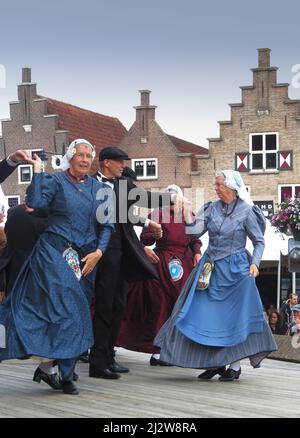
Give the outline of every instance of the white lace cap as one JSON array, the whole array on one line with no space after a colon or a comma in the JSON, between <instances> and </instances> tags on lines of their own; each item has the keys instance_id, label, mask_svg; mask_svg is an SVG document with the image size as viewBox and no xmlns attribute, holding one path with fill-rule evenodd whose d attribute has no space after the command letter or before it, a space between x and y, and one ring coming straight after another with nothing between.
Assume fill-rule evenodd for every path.
<instances>
[{"instance_id":1,"label":"white lace cap","mask_svg":"<svg viewBox=\"0 0 300 438\"><path fill-rule=\"evenodd\" d=\"M73 157L76 152L76 146L80 145L84 145L90 147L92 151L92 156L94 160L96 154L94 146L91 143L84 139L76 139L70 144L65 154L62 159L60 167L60 169L64 171L70 168L69 162Z\"/></svg>"}]
</instances>

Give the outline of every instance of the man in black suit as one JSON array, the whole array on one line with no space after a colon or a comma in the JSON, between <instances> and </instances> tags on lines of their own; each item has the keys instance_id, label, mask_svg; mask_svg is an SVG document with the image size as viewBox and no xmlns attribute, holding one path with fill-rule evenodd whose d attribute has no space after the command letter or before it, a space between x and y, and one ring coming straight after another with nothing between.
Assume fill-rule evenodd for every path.
<instances>
[{"instance_id":1,"label":"man in black suit","mask_svg":"<svg viewBox=\"0 0 300 438\"><path fill-rule=\"evenodd\" d=\"M156 205L150 205L154 195L142 189L137 188L131 179L121 177L125 166L125 160L129 159L127 153L115 147L106 147L99 154L100 169L95 177L106 184L115 192L116 200L116 209L115 232L112 236L108 248L100 262L98 268L95 286L95 310L93 323L95 343L90 352L90 368L89 373L90 377L94 377L110 379L116 379L120 377L119 373L124 373L130 370L118 364L114 358L114 347L126 305L127 288L125 282L139 281L157 277L156 271L148 260L143 247L134 230L133 225L150 226L156 236L161 237L161 226L155 222L140 218L138 223L128 220L130 208L136 203L136 199L128 200L131 189L139 190L140 201L137 206L149 208L157 208L161 206L170 204L170 195L165 193L155 193Z\"/></svg>"},{"instance_id":2,"label":"man in black suit","mask_svg":"<svg viewBox=\"0 0 300 438\"><path fill-rule=\"evenodd\" d=\"M25 204L21 204L8 210L7 219L5 226L5 232L7 240L7 245L3 253L0 257L0 290L6 295L10 292L22 266L29 256L34 246L40 235L45 229L47 222L47 217L46 212L39 210L35 210L29 207Z\"/></svg>"},{"instance_id":3,"label":"man in black suit","mask_svg":"<svg viewBox=\"0 0 300 438\"><path fill-rule=\"evenodd\" d=\"M23 162L27 162L27 159L30 158L27 154L27 152L23 150L18 150L12 154L7 158L1 161L0 164L0 183L1 183L16 169L17 165Z\"/></svg>"}]
</instances>

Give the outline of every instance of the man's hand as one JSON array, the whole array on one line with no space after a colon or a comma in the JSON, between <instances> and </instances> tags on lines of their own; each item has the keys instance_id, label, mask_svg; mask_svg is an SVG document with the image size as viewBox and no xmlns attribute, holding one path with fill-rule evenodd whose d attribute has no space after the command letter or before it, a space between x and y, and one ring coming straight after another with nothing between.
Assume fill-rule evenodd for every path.
<instances>
[{"instance_id":1,"label":"man's hand","mask_svg":"<svg viewBox=\"0 0 300 438\"><path fill-rule=\"evenodd\" d=\"M4 212L0 212L0 225L4 220L5 216L6 216Z\"/></svg>"},{"instance_id":2,"label":"man's hand","mask_svg":"<svg viewBox=\"0 0 300 438\"><path fill-rule=\"evenodd\" d=\"M162 229L161 224L158 223L152 220L150 220L148 227L150 228L152 232L155 239L158 240L161 238L162 238L163 233Z\"/></svg>"},{"instance_id":3,"label":"man's hand","mask_svg":"<svg viewBox=\"0 0 300 438\"><path fill-rule=\"evenodd\" d=\"M0 303L4 301L5 297L5 292L1 291L0 294Z\"/></svg>"},{"instance_id":4,"label":"man's hand","mask_svg":"<svg viewBox=\"0 0 300 438\"><path fill-rule=\"evenodd\" d=\"M32 159L31 158L28 152L24 150L17 150L9 156L9 159L16 163L21 162L28 162L28 159Z\"/></svg>"},{"instance_id":5,"label":"man's hand","mask_svg":"<svg viewBox=\"0 0 300 438\"><path fill-rule=\"evenodd\" d=\"M97 249L97 250L86 255L81 261L86 263L85 264L82 270L82 275L85 276L89 275L93 270L101 258L103 254L101 250L99 249Z\"/></svg>"},{"instance_id":6,"label":"man's hand","mask_svg":"<svg viewBox=\"0 0 300 438\"><path fill-rule=\"evenodd\" d=\"M160 260L159 258L153 250L148 247L144 247L145 254L146 254L149 261L153 264L157 264Z\"/></svg>"},{"instance_id":7,"label":"man's hand","mask_svg":"<svg viewBox=\"0 0 300 438\"><path fill-rule=\"evenodd\" d=\"M256 265L255 264L251 264L250 266L249 275L250 277L254 277L255 278L259 275L259 271Z\"/></svg>"},{"instance_id":8,"label":"man's hand","mask_svg":"<svg viewBox=\"0 0 300 438\"><path fill-rule=\"evenodd\" d=\"M38 155L37 154L33 154L33 158L27 158L27 163L33 165L34 173L41 173L42 167L42 161Z\"/></svg>"},{"instance_id":9,"label":"man's hand","mask_svg":"<svg viewBox=\"0 0 300 438\"><path fill-rule=\"evenodd\" d=\"M194 267L196 266L202 257L202 255L200 254L195 254L194 257Z\"/></svg>"}]
</instances>

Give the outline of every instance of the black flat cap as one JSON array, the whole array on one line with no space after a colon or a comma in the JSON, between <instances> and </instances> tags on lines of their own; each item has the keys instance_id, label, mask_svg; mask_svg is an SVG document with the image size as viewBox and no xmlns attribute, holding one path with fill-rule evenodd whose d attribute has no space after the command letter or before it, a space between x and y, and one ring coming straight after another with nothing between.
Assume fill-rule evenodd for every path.
<instances>
[{"instance_id":1,"label":"black flat cap","mask_svg":"<svg viewBox=\"0 0 300 438\"><path fill-rule=\"evenodd\" d=\"M99 156L99 161L102 161L106 159L114 159L116 160L121 159L128 160L130 159L127 154L127 153L117 147L109 146L107 146L100 151Z\"/></svg>"}]
</instances>

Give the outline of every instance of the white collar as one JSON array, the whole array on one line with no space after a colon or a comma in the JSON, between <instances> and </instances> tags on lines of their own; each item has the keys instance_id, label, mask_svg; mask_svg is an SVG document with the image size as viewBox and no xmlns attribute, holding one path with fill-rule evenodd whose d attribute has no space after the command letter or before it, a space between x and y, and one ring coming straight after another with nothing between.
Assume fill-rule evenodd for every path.
<instances>
[{"instance_id":1,"label":"white collar","mask_svg":"<svg viewBox=\"0 0 300 438\"><path fill-rule=\"evenodd\" d=\"M103 181L102 178L109 179L99 171L97 173L97 177L98 181L102 182L103 183L112 188L114 188L113 182L112 184L110 181Z\"/></svg>"}]
</instances>

